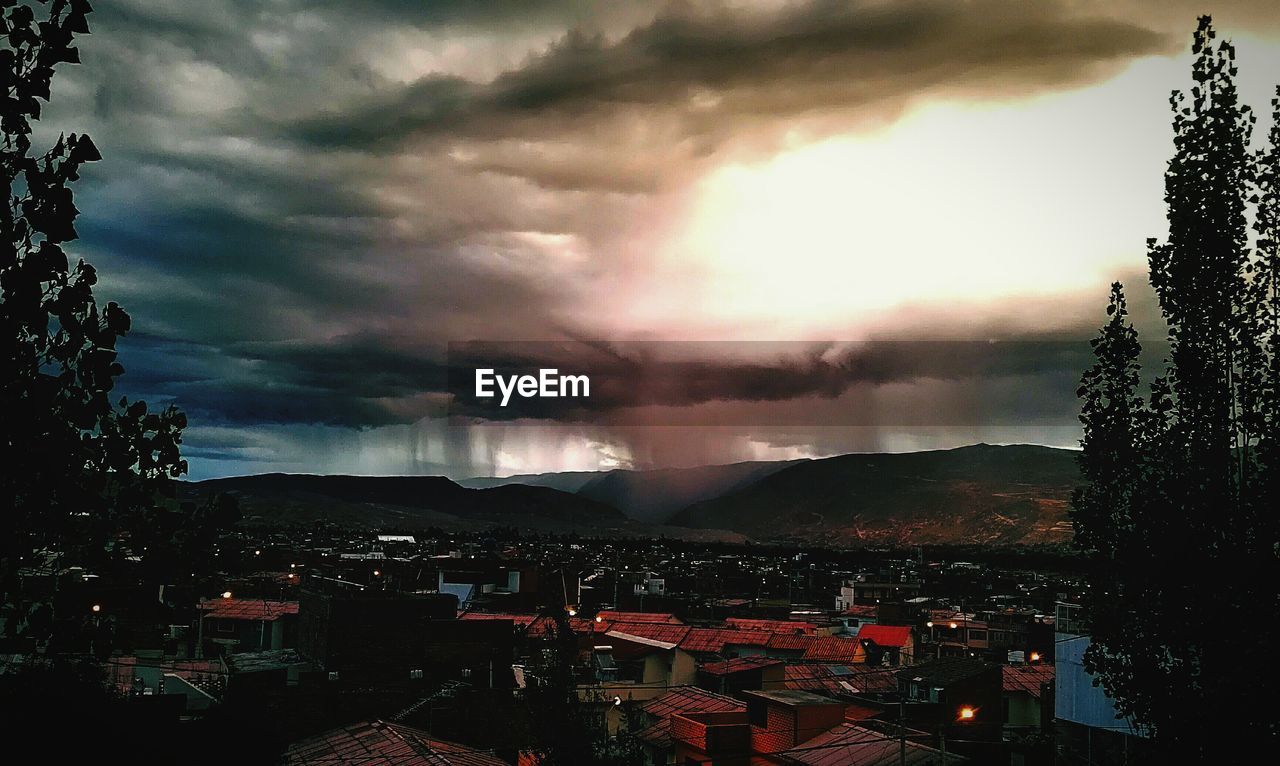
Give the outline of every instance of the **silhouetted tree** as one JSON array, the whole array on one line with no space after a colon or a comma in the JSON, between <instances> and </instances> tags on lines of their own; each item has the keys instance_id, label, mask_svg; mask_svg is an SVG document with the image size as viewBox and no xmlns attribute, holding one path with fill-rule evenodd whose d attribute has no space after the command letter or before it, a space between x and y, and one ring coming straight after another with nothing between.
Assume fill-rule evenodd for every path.
<instances>
[{"instance_id":1,"label":"silhouetted tree","mask_svg":"<svg viewBox=\"0 0 1280 766\"><path fill-rule=\"evenodd\" d=\"M74 37L89 32L85 16L92 10L85 0L42 0L37 4L1 2L0 29L7 44L0 48L0 77L5 95L0 105L0 177L5 193L0 242L0 481L0 594L7 632L46 633L51 605L32 602L19 587L21 569L56 562L104 568L132 553L125 540L130 531L149 531L157 513L168 513L160 501L173 495L172 479L187 471L178 449L186 417L173 406L154 413L142 401L112 400L112 390L123 369L117 360L116 342L129 331L130 318L114 301L100 307L94 297L95 269L83 260L70 261L63 244L76 239L76 209L70 184L78 179L82 165L102 159L88 135L63 135L43 154L32 153L32 123L39 119L57 65L79 63Z\"/></svg>"},{"instance_id":2,"label":"silhouetted tree","mask_svg":"<svg viewBox=\"0 0 1280 766\"><path fill-rule=\"evenodd\" d=\"M1276 633L1277 529L1276 520L1277 336L1275 130L1271 150L1254 159L1247 150L1254 117L1237 99L1234 49L1227 41L1215 45L1211 21L1205 16L1195 34L1194 88L1173 95L1175 151L1166 172L1169 236L1164 243L1149 241L1150 278L1168 327L1169 353L1164 374L1152 383L1148 397L1139 396L1139 346L1120 285L1113 285L1106 326L1093 344L1097 362L1082 378L1082 472L1086 484L1075 493L1072 516L1078 544L1091 553L1094 565L1085 604L1093 640L1085 662L1116 701L1118 710L1154 735L1155 749L1181 763L1218 759L1223 738L1252 740L1261 748L1275 743L1278 722L1273 672L1258 669L1246 658L1266 656ZM1247 208L1257 203L1258 248L1249 252ZM1261 194L1251 193L1256 172Z\"/></svg>"}]
</instances>

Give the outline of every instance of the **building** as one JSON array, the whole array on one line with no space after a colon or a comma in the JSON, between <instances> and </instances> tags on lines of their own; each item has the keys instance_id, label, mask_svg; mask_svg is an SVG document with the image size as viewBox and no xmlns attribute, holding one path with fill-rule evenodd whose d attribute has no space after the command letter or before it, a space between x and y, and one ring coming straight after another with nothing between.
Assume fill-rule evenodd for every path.
<instances>
[{"instance_id":1,"label":"building","mask_svg":"<svg viewBox=\"0 0 1280 766\"><path fill-rule=\"evenodd\" d=\"M1002 666L1002 692L1005 724L1009 727L1023 729L1033 727L1048 730L1052 721L1055 669L1051 664L1018 664Z\"/></svg>"},{"instance_id":2,"label":"building","mask_svg":"<svg viewBox=\"0 0 1280 766\"><path fill-rule=\"evenodd\" d=\"M833 728L844 720L846 706L842 702L805 691L781 690L744 691L742 698L747 702L747 716L751 732L751 751L763 755L779 753L797 746Z\"/></svg>"},{"instance_id":3,"label":"building","mask_svg":"<svg viewBox=\"0 0 1280 766\"><path fill-rule=\"evenodd\" d=\"M856 638L862 651L861 662L872 665L896 666L914 664L916 653L916 640L914 630L908 626L899 626L871 624L860 626Z\"/></svg>"},{"instance_id":4,"label":"building","mask_svg":"<svg viewBox=\"0 0 1280 766\"><path fill-rule=\"evenodd\" d=\"M843 612L857 605L873 605L885 602L900 602L920 597L921 584L917 575L897 567L871 572L860 573L843 581L835 603L836 612Z\"/></svg>"},{"instance_id":5,"label":"building","mask_svg":"<svg viewBox=\"0 0 1280 766\"><path fill-rule=\"evenodd\" d=\"M743 691L752 690L767 690L784 688L785 680L785 664L782 660L759 656L732 659L704 664L698 671L698 685L705 689L731 696Z\"/></svg>"},{"instance_id":6,"label":"building","mask_svg":"<svg viewBox=\"0 0 1280 766\"><path fill-rule=\"evenodd\" d=\"M597 652L607 651L618 669L618 688L630 687L622 698L627 699L633 696L637 686L664 689L679 685L691 685L696 681L697 666L693 657L676 643L611 630L604 635L609 644L596 647Z\"/></svg>"},{"instance_id":7,"label":"building","mask_svg":"<svg viewBox=\"0 0 1280 766\"><path fill-rule=\"evenodd\" d=\"M296 646L300 604L296 601L270 601L266 599L226 597L202 600L199 605L198 641L200 650L207 655L275 650Z\"/></svg>"},{"instance_id":8,"label":"building","mask_svg":"<svg viewBox=\"0 0 1280 766\"><path fill-rule=\"evenodd\" d=\"M971 755L985 762L999 751L994 749L1002 741L1004 714L1002 701L1003 679L1001 666L973 658L936 659L896 671L900 695L907 701L909 725L938 735L940 743L950 740L957 743L947 750Z\"/></svg>"},{"instance_id":9,"label":"building","mask_svg":"<svg viewBox=\"0 0 1280 766\"><path fill-rule=\"evenodd\" d=\"M735 712L746 713L746 704L738 700L693 687L674 688L638 706L645 725L639 734L647 765L656 766L683 762L675 760L675 742L672 736L672 719L678 715Z\"/></svg>"},{"instance_id":10,"label":"building","mask_svg":"<svg viewBox=\"0 0 1280 766\"><path fill-rule=\"evenodd\" d=\"M304 588L300 596L298 649L302 655L329 673L356 672L373 676L388 674L397 677L422 668L425 660L427 624L433 620L456 620L456 599L447 595L401 595L330 583L323 587Z\"/></svg>"},{"instance_id":11,"label":"building","mask_svg":"<svg viewBox=\"0 0 1280 766\"><path fill-rule=\"evenodd\" d=\"M1102 687L1094 684L1094 677L1084 667L1084 656L1090 644L1090 637L1085 633L1079 605L1061 602L1056 605L1057 632L1055 639L1054 729L1057 748L1060 755L1080 764L1126 763L1130 754L1143 750L1142 733L1127 720L1117 714L1114 702Z\"/></svg>"}]
</instances>

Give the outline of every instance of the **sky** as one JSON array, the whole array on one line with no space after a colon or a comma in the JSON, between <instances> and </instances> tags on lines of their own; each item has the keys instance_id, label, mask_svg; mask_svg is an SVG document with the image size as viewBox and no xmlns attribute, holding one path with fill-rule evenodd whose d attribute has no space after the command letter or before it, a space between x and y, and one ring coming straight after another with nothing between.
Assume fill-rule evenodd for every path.
<instances>
[{"instance_id":1,"label":"sky","mask_svg":"<svg viewBox=\"0 0 1280 766\"><path fill-rule=\"evenodd\" d=\"M89 132L104 156L77 185L79 254L99 268L99 300L118 300L132 314L134 331L122 344L123 393L188 411L184 450L193 478L272 471L469 476L622 467L640 468L948 447L981 441L1076 445L1080 354L1102 320L1109 282L1125 281L1140 331L1152 342L1164 333L1145 281L1145 239L1165 234L1162 170L1172 151L1169 92L1190 86L1190 44L1198 13L1208 13L1239 49L1240 87L1265 133L1280 66L1280 9L1274 2L1015 0L573 2L569 0L430 1L120 0L97 3L76 66L61 66L36 138L51 143L59 131ZM602 349L665 382L641 391L622 387L588 414L449 418L449 343L543 341L537 348ZM954 364L951 342L1001 341L1044 350L1034 362L995 355L983 365ZM691 340L736 343L734 355L706 352ZM579 352L545 352L547 362L572 367Z\"/></svg>"}]
</instances>

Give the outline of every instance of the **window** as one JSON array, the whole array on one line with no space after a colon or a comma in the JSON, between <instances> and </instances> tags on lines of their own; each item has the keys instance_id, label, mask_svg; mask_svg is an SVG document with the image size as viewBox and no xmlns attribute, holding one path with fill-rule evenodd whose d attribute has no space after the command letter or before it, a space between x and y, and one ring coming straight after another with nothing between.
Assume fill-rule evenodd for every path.
<instances>
[{"instance_id":1,"label":"window","mask_svg":"<svg viewBox=\"0 0 1280 766\"><path fill-rule=\"evenodd\" d=\"M968 638L972 641L987 641L987 630L971 629L968 632Z\"/></svg>"}]
</instances>

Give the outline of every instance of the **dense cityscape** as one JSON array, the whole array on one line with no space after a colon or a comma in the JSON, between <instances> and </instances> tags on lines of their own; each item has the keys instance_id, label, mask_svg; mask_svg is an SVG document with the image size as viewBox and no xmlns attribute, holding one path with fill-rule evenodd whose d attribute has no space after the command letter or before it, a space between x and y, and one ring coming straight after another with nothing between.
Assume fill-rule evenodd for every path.
<instances>
[{"instance_id":1,"label":"dense cityscape","mask_svg":"<svg viewBox=\"0 0 1280 766\"><path fill-rule=\"evenodd\" d=\"M415 752L468 753L459 763L517 763L581 737L595 758L641 764L693 763L880 764L906 763L1053 763L1056 755L1107 763L1107 754L1136 746L1101 690L1092 685L1079 660L1087 641L1073 621L1081 585L1078 560L1064 550L825 550L658 540L613 541L491 533L362 531L322 524L307 528L241 533L224 539L218 560L236 563L200 589L164 588L149 598L127 579L59 567L55 558L24 573L27 587L53 591L69 629L82 624L76 612L92 613L93 633L53 632L61 651L114 647L106 661L111 681L152 726L181 740L208 720L237 722L243 757L262 757L276 748L290 764L327 763L338 755L363 762L432 763L395 758ZM572 684L575 710L543 715L555 684Z\"/></svg>"}]
</instances>

